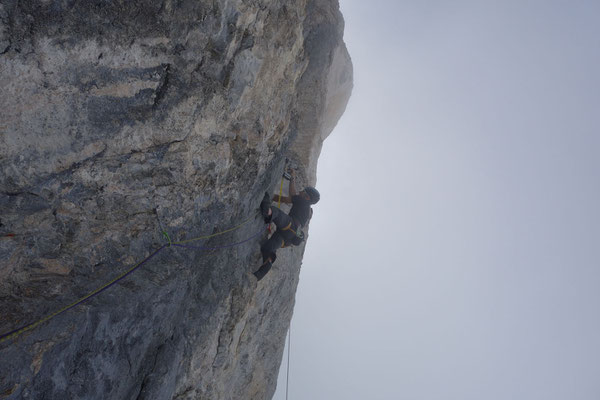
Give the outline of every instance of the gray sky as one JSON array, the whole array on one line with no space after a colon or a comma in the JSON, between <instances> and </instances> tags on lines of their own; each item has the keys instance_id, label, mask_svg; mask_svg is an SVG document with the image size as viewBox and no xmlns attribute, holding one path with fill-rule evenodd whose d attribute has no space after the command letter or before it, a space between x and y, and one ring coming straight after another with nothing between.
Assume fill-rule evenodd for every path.
<instances>
[{"instance_id":1,"label":"gray sky","mask_svg":"<svg viewBox=\"0 0 600 400\"><path fill-rule=\"evenodd\" d=\"M318 187L323 199L316 205L301 275L292 327L292 349L289 396L293 400L349 399L470 400L540 399L547 400L598 400L600 391L600 1L388 1L340 0L346 23L345 39L355 66L355 89L345 114L323 147L318 170ZM275 400L285 399L285 358Z\"/></svg>"}]
</instances>

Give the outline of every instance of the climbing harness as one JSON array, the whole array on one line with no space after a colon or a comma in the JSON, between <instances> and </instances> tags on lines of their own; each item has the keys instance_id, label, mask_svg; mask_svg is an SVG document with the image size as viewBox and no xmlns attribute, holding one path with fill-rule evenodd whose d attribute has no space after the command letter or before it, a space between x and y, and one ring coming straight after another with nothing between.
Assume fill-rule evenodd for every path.
<instances>
[{"instance_id":1,"label":"climbing harness","mask_svg":"<svg viewBox=\"0 0 600 400\"><path fill-rule=\"evenodd\" d=\"M208 251L228 248L240 245L249 241L264 233L264 228L250 237L242 241L227 245L212 247L203 247L188 245L185 243L190 243L195 241L212 238L238 229L255 218L255 215L234 227L221 232L214 233L214 234L177 242L172 242L166 231L162 231L163 235L167 238L169 244L164 244L144 259L133 266L123 273L112 280L70 304L53 313L48 315L33 323L26 325L4 334L0 334L0 343L11 339L15 339L22 334L26 332L34 329L40 325L73 308L91 298L99 294L131 274L136 270L149 261L164 249L168 247L177 247Z\"/></svg>"},{"instance_id":2,"label":"climbing harness","mask_svg":"<svg viewBox=\"0 0 600 400\"><path fill-rule=\"evenodd\" d=\"M292 222L291 222L284 228L282 228L282 231L284 231L288 230L294 233L298 239L303 240L304 240L305 236L302 230L295 230L291 228L292 226Z\"/></svg>"}]
</instances>

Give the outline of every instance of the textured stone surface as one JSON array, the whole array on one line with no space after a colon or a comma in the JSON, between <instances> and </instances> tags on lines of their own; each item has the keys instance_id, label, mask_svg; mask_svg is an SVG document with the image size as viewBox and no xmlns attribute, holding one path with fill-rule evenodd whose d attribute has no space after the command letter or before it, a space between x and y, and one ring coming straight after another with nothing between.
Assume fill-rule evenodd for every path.
<instances>
[{"instance_id":1,"label":"textured stone surface","mask_svg":"<svg viewBox=\"0 0 600 400\"><path fill-rule=\"evenodd\" d=\"M0 296L0 335L50 315L121 274L165 243L164 229L174 241L223 231L254 215L263 192L277 187L285 157L298 169L301 184L314 184L320 146L345 108L352 86L352 67L342 39L343 23L336 0L222 0L140 1L0 0ZM304 246L282 250L274 269L259 284L250 273L259 266L259 237L232 249L213 251L167 248L122 281L88 301L17 337L0 343L0 399L268 399L273 395L287 328L291 316ZM241 241L261 231L262 222L256 217L237 231L194 244L213 247Z\"/></svg>"}]
</instances>

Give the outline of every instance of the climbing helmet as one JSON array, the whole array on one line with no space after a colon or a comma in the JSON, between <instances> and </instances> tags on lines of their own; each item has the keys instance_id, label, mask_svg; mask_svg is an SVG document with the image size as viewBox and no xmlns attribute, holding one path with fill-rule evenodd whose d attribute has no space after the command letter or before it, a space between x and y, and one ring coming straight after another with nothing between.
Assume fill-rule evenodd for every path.
<instances>
[{"instance_id":1,"label":"climbing helmet","mask_svg":"<svg viewBox=\"0 0 600 400\"><path fill-rule=\"evenodd\" d=\"M316 204L320 199L320 193L313 187L308 186L308 187L305 188L304 191L310 198L310 203L312 204Z\"/></svg>"}]
</instances>

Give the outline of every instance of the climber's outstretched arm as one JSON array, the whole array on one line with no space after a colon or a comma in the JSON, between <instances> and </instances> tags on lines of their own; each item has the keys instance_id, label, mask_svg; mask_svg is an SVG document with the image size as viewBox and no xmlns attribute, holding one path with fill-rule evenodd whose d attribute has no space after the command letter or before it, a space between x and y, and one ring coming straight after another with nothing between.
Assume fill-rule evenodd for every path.
<instances>
[{"instance_id":1,"label":"climber's outstretched arm","mask_svg":"<svg viewBox=\"0 0 600 400\"><path fill-rule=\"evenodd\" d=\"M292 203L291 196L284 196L274 195L273 197L273 201L277 202L281 201L282 203L286 203L290 204Z\"/></svg>"},{"instance_id":2,"label":"climber's outstretched arm","mask_svg":"<svg viewBox=\"0 0 600 400\"><path fill-rule=\"evenodd\" d=\"M291 203L291 198L297 194L295 186L295 171L291 169L290 173L289 190L289 195L290 201Z\"/></svg>"}]
</instances>

